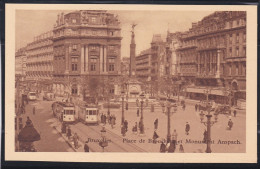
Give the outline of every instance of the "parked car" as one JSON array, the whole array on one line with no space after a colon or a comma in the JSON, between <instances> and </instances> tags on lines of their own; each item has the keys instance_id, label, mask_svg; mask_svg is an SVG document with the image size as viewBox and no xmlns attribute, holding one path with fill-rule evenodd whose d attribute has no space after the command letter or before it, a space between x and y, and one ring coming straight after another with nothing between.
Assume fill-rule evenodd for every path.
<instances>
[{"instance_id":1,"label":"parked car","mask_svg":"<svg viewBox=\"0 0 260 169\"><path fill-rule=\"evenodd\" d=\"M43 100L51 101L54 100L54 93L49 92L45 92L47 93L44 93Z\"/></svg>"},{"instance_id":2,"label":"parked car","mask_svg":"<svg viewBox=\"0 0 260 169\"><path fill-rule=\"evenodd\" d=\"M27 96L28 100L32 101L36 100L36 92L28 92Z\"/></svg>"}]
</instances>

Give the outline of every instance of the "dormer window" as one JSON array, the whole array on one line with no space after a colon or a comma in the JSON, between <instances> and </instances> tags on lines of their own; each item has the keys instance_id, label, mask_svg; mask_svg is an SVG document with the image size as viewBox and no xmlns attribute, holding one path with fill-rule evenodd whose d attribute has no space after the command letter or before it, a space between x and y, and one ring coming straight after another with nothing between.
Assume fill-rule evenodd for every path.
<instances>
[{"instance_id":1,"label":"dormer window","mask_svg":"<svg viewBox=\"0 0 260 169\"><path fill-rule=\"evenodd\" d=\"M72 21L72 23L76 23L77 21L77 20L73 18Z\"/></svg>"},{"instance_id":2,"label":"dormer window","mask_svg":"<svg viewBox=\"0 0 260 169\"><path fill-rule=\"evenodd\" d=\"M94 24L96 22L96 18L94 17L92 17L91 20Z\"/></svg>"}]
</instances>

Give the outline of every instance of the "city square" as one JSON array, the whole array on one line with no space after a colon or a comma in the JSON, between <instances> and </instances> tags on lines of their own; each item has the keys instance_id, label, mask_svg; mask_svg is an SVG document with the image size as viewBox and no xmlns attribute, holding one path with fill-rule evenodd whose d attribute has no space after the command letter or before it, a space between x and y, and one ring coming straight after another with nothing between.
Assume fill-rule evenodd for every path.
<instances>
[{"instance_id":1,"label":"city square","mask_svg":"<svg viewBox=\"0 0 260 169\"><path fill-rule=\"evenodd\" d=\"M197 21L191 22L186 30L171 31L168 23L163 34L151 33L151 37L141 37L142 31L145 35L144 24L134 19L125 18L130 12L98 10L79 10L79 11L55 13L56 17L53 28L40 35L35 35L32 41L27 43L25 47L17 48L15 59L15 129L16 151L59 152L140 152L165 153L246 153L246 11L214 11L198 15ZM148 38L149 42L142 46L142 39ZM139 15L145 17L146 13L141 11ZM167 18L161 25L167 25ZM158 13L159 17L168 15ZM21 16L27 14L21 12Z\"/></svg>"}]
</instances>

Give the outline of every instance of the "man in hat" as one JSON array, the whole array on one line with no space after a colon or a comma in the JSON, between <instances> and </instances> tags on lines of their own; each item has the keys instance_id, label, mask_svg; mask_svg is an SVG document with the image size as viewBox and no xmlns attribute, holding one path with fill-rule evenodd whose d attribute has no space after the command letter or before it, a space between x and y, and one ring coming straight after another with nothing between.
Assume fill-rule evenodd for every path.
<instances>
[{"instance_id":1,"label":"man in hat","mask_svg":"<svg viewBox=\"0 0 260 169\"><path fill-rule=\"evenodd\" d=\"M186 121L186 125L185 129L186 135L189 135L190 127L189 123L187 122Z\"/></svg>"},{"instance_id":2,"label":"man in hat","mask_svg":"<svg viewBox=\"0 0 260 169\"><path fill-rule=\"evenodd\" d=\"M88 139L86 142L85 140L84 150L85 152L89 152Z\"/></svg>"}]
</instances>

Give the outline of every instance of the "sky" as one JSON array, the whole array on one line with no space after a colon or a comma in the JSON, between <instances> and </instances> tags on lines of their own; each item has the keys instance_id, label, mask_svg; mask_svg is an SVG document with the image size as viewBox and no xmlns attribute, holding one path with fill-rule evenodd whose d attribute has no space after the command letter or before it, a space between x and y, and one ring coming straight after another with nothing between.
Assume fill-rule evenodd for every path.
<instances>
[{"instance_id":1,"label":"sky","mask_svg":"<svg viewBox=\"0 0 260 169\"><path fill-rule=\"evenodd\" d=\"M118 11L107 11L111 13L118 14L118 17L121 23L121 34L122 38L121 45L121 57L129 57L130 53L131 32L131 25L134 23L138 25L135 28L136 55L138 55L141 51L149 48L152 38L154 34L161 34L165 38L168 30L171 32L182 31L186 31L191 28L192 22L198 22L204 17L214 12L215 11L148 11ZM16 50L22 47L26 46L27 43L32 42L34 37L51 30L56 22L57 16L60 12L68 13L71 11L45 10L16 10L15 39L15 45Z\"/></svg>"}]
</instances>

